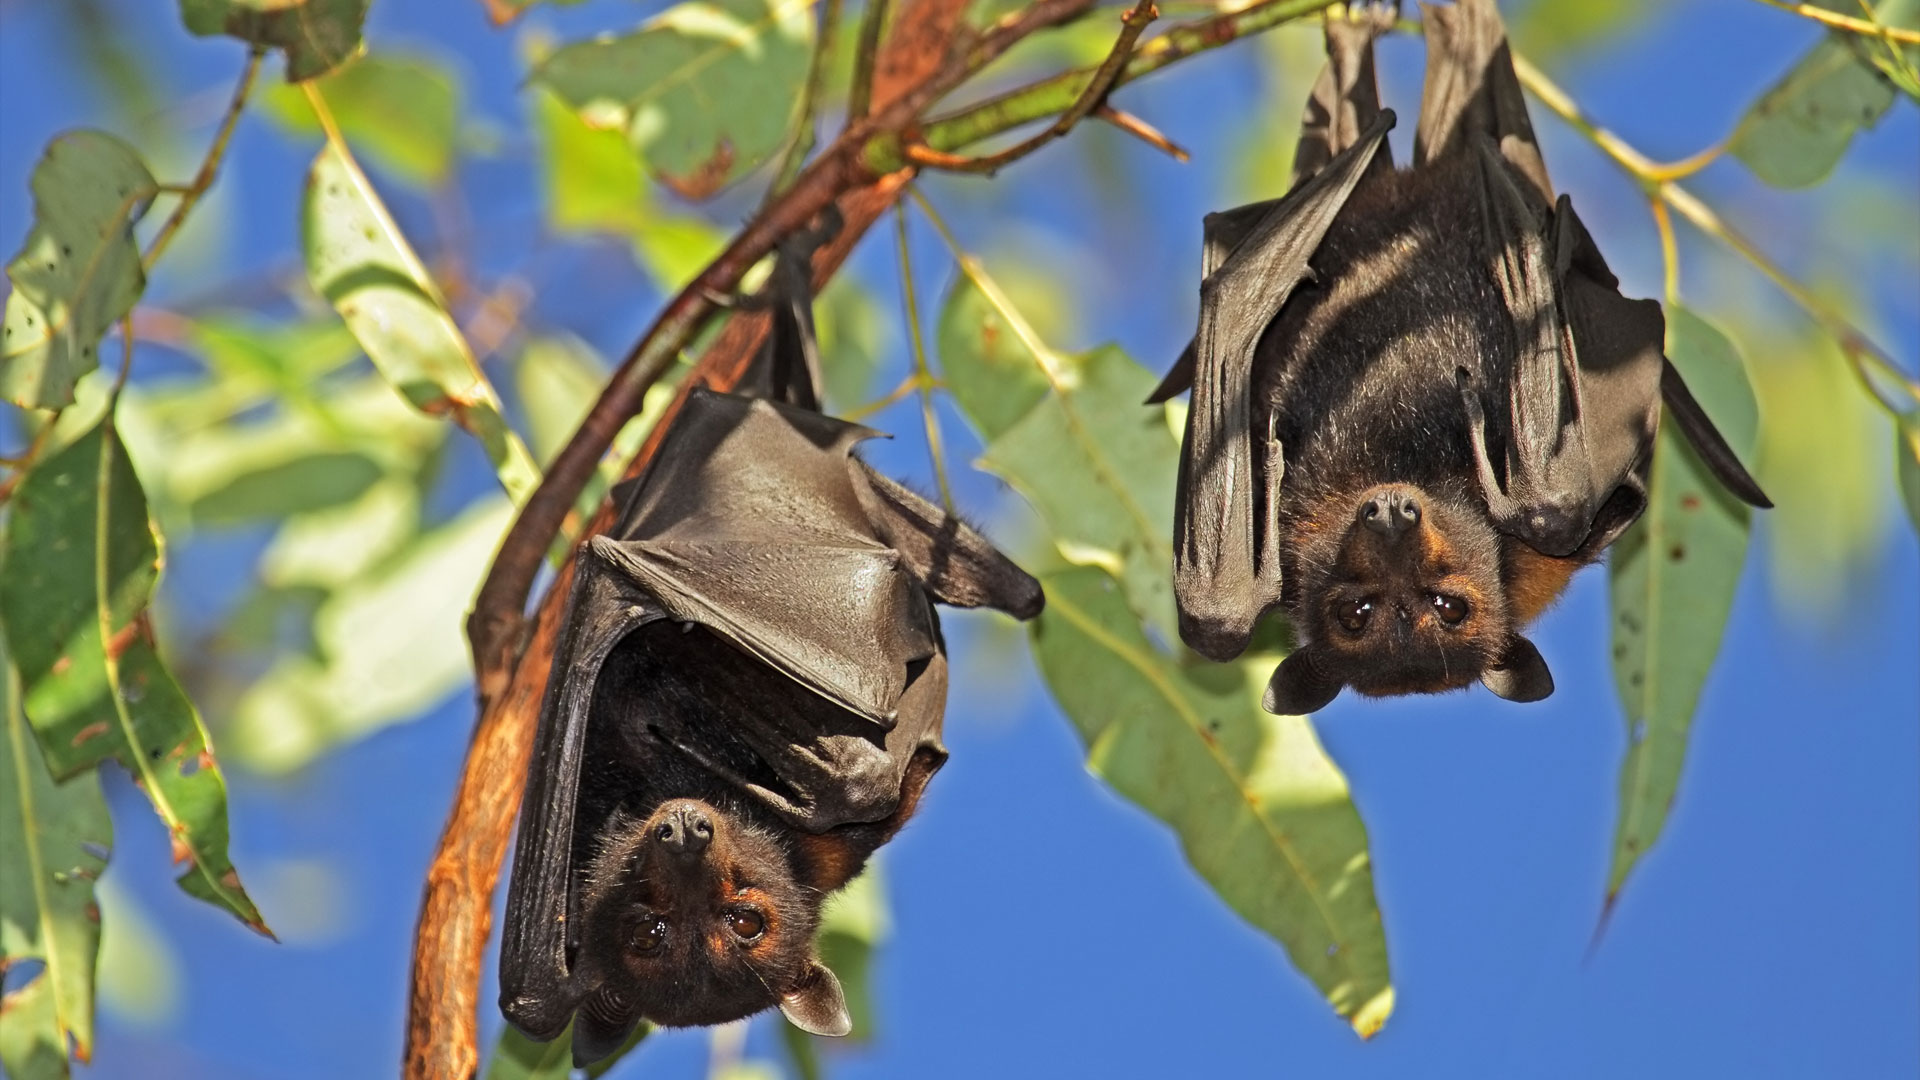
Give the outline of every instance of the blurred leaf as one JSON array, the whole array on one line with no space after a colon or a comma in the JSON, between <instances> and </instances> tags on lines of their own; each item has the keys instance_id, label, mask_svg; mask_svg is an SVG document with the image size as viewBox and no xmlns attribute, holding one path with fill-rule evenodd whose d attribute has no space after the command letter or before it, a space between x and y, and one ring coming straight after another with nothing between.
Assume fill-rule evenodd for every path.
<instances>
[{"instance_id":1,"label":"blurred leaf","mask_svg":"<svg viewBox=\"0 0 1920 1080\"><path fill-rule=\"evenodd\" d=\"M866 404L875 392L874 379L886 355L888 325L875 298L850 275L836 275L816 301L815 314L822 359L825 402L829 412L838 413Z\"/></svg>"},{"instance_id":2,"label":"blurred leaf","mask_svg":"<svg viewBox=\"0 0 1920 1080\"><path fill-rule=\"evenodd\" d=\"M450 69L427 56L381 52L346 63L315 83L348 142L403 181L429 189L445 181L454 162L460 115L460 89ZM269 88L261 97L267 113L283 128L302 135L319 135L322 130L304 93L290 84Z\"/></svg>"},{"instance_id":3,"label":"blurred leaf","mask_svg":"<svg viewBox=\"0 0 1920 1080\"><path fill-rule=\"evenodd\" d=\"M305 586L337 590L381 564L415 536L421 513L421 491L410 478L391 474L352 503L290 516L277 532L260 559L259 572L262 582L271 588L286 589Z\"/></svg>"},{"instance_id":4,"label":"blurred leaf","mask_svg":"<svg viewBox=\"0 0 1920 1080\"><path fill-rule=\"evenodd\" d=\"M287 81L296 83L325 73L362 51L361 32L370 0L181 0L182 19L189 31L200 36L225 34L264 47L281 49L285 52Z\"/></svg>"},{"instance_id":5,"label":"blurred leaf","mask_svg":"<svg viewBox=\"0 0 1920 1080\"><path fill-rule=\"evenodd\" d=\"M333 304L382 374L417 408L432 415L448 414L482 443L510 497L520 503L539 482L539 471L519 437L507 426L497 399L432 281L363 174L331 144L314 161L308 184L303 233L308 271L314 287Z\"/></svg>"},{"instance_id":6,"label":"blurred leaf","mask_svg":"<svg viewBox=\"0 0 1920 1080\"><path fill-rule=\"evenodd\" d=\"M122 1021L150 1029L165 1029L177 1019L182 1004L181 965L166 936L134 895L108 878L99 885L99 905L104 914L98 970L99 1001Z\"/></svg>"},{"instance_id":7,"label":"blurred leaf","mask_svg":"<svg viewBox=\"0 0 1920 1080\"><path fill-rule=\"evenodd\" d=\"M673 6L635 32L576 43L559 49L533 72L532 80L550 88L594 127L622 130L659 179L687 198L705 199L766 160L783 146L795 119L810 60L815 24L810 0L695 0Z\"/></svg>"},{"instance_id":8,"label":"blurred leaf","mask_svg":"<svg viewBox=\"0 0 1920 1080\"><path fill-rule=\"evenodd\" d=\"M237 704L231 748L253 767L271 773L296 769L335 746L393 722L417 716L465 684L470 674L463 626L475 589L512 517L512 506L502 498L477 501L451 522L420 535L404 552L367 575L342 583L315 616L315 635L321 656L285 655Z\"/></svg>"},{"instance_id":9,"label":"blurred leaf","mask_svg":"<svg viewBox=\"0 0 1920 1080\"><path fill-rule=\"evenodd\" d=\"M96 776L83 774L57 784L49 773L21 709L19 680L0 634L0 703L5 727L0 733L0 864L8 868L0 877L0 971L17 976L37 962L40 971L10 988L0 1009L0 1065L17 1080L67 1076L68 1038L82 1061L92 1057L95 965L101 925L93 889L113 844L111 824Z\"/></svg>"},{"instance_id":10,"label":"blurred leaf","mask_svg":"<svg viewBox=\"0 0 1920 1080\"><path fill-rule=\"evenodd\" d=\"M1732 135L1728 149L1765 182L1784 189L1812 186L1830 174L1858 130L1873 127L1894 101L1896 87L1874 61L1874 51L1890 48L1884 41L1869 40L1849 31L1830 30L1790 71L1751 106ZM1880 24L1910 29L1920 27L1920 0L1882 0L1873 13ZM1851 15L1859 14L1855 0L1811 0L1818 6ZM1901 50L1909 64L1920 60L1920 47Z\"/></svg>"},{"instance_id":11,"label":"blurred leaf","mask_svg":"<svg viewBox=\"0 0 1920 1080\"><path fill-rule=\"evenodd\" d=\"M359 452L330 452L296 457L236 473L228 483L195 500L191 509L196 520L209 524L236 524L264 518L278 518L294 512L350 502L368 491L383 476L379 464Z\"/></svg>"},{"instance_id":12,"label":"blurred leaf","mask_svg":"<svg viewBox=\"0 0 1920 1080\"><path fill-rule=\"evenodd\" d=\"M1749 511L1717 482L1675 426L1662 424L1654 452L1646 512L1614 545L1608 560L1612 596L1614 673L1628 728L1628 748L1621 769L1619 810L1607 894L1609 908L1633 868L1659 836L1677 790L1693 715L1716 656L1740 576L1748 543ZM1668 305L1667 354L1733 449L1750 461L1757 428L1756 405L1741 356L1720 331L1682 306Z\"/></svg>"},{"instance_id":13,"label":"blurred leaf","mask_svg":"<svg viewBox=\"0 0 1920 1080\"><path fill-rule=\"evenodd\" d=\"M321 378L347 365L362 354L347 327L334 320L262 324L236 314L217 313L194 320L191 344L226 393L243 396L227 409L234 413L255 399L271 396L304 400L312 397Z\"/></svg>"},{"instance_id":14,"label":"blurred leaf","mask_svg":"<svg viewBox=\"0 0 1920 1080\"><path fill-rule=\"evenodd\" d=\"M118 138L99 132L79 129L53 139L31 176L36 220L20 252L6 269L14 286L6 304L0 351L0 392L22 407L59 408L72 402L76 380L99 365L98 345L113 323L129 312L144 288L145 278L132 226L146 211L158 186L137 153Z\"/></svg>"},{"instance_id":15,"label":"blurred leaf","mask_svg":"<svg viewBox=\"0 0 1920 1080\"><path fill-rule=\"evenodd\" d=\"M1121 582L1128 604L1169 642L1174 640L1174 604L1171 590L1173 495L1177 472L1177 446L1166 427L1162 411L1141 405L1159 380L1119 350L1110 346L1098 349L1061 368L1060 386L988 445L981 464L1004 479L1032 503L1047 522L1059 553L1071 563L1103 567Z\"/></svg>"},{"instance_id":16,"label":"blurred leaf","mask_svg":"<svg viewBox=\"0 0 1920 1080\"><path fill-rule=\"evenodd\" d=\"M575 6L584 0L482 0L492 21L497 25L503 25L518 17L535 4L544 3L553 6Z\"/></svg>"},{"instance_id":17,"label":"blurred leaf","mask_svg":"<svg viewBox=\"0 0 1920 1080\"><path fill-rule=\"evenodd\" d=\"M1562 62L1571 54L1590 51L1628 32L1653 9L1650 0L1533 0L1509 18L1509 36L1517 49L1536 62Z\"/></svg>"},{"instance_id":18,"label":"blurred leaf","mask_svg":"<svg viewBox=\"0 0 1920 1080\"><path fill-rule=\"evenodd\" d=\"M1909 416L1899 423L1896 430L1895 451L1897 464L1896 469L1903 498L1916 532L1920 534L1920 416Z\"/></svg>"},{"instance_id":19,"label":"blurred leaf","mask_svg":"<svg viewBox=\"0 0 1920 1080\"><path fill-rule=\"evenodd\" d=\"M1045 397L1050 386L1032 345L967 275L959 275L955 279L942 308L936 337L943 384L986 442L1001 435Z\"/></svg>"},{"instance_id":20,"label":"blurred leaf","mask_svg":"<svg viewBox=\"0 0 1920 1080\"><path fill-rule=\"evenodd\" d=\"M142 490L109 416L85 436L35 467L15 492L0 577L0 613L24 689L25 709L55 775L64 779L113 757L131 772L169 829L175 861L191 864L178 883L192 896L226 907L262 934L268 932L228 859L226 789L199 716L155 650L148 609L162 561Z\"/></svg>"},{"instance_id":21,"label":"blurred leaf","mask_svg":"<svg viewBox=\"0 0 1920 1080\"><path fill-rule=\"evenodd\" d=\"M747 1060L726 1062L712 1069L707 1080L781 1080L781 1074L777 1067L769 1062Z\"/></svg>"},{"instance_id":22,"label":"blurred leaf","mask_svg":"<svg viewBox=\"0 0 1920 1080\"><path fill-rule=\"evenodd\" d=\"M1866 394L1838 350L1826 337L1803 331L1749 336L1756 346L1752 372L1760 409L1768 421L1761 429L1758 457L1767 490L1777 507L1766 513L1771 583L1785 605L1811 627L1847 612L1850 580L1870 565L1892 521L1886 415Z\"/></svg>"},{"instance_id":23,"label":"blurred leaf","mask_svg":"<svg viewBox=\"0 0 1920 1080\"><path fill-rule=\"evenodd\" d=\"M556 335L529 339L516 368L517 387L534 453L543 465L550 462L576 430L603 389L610 371L590 346L576 337Z\"/></svg>"},{"instance_id":24,"label":"blurred leaf","mask_svg":"<svg viewBox=\"0 0 1920 1080\"><path fill-rule=\"evenodd\" d=\"M1043 575L1048 607L1030 628L1035 657L1054 695L1088 746L1088 766L1121 793L1174 828L1192 865L1237 913L1282 943L1291 959L1364 1038L1384 1024L1394 1005L1384 935L1374 894L1365 828L1350 800L1345 779L1320 747L1307 719L1266 715L1257 705L1276 658L1268 654L1227 665L1178 665L1148 642L1108 573L1080 567Z\"/></svg>"},{"instance_id":25,"label":"blurred leaf","mask_svg":"<svg viewBox=\"0 0 1920 1080\"><path fill-rule=\"evenodd\" d=\"M816 938L819 958L840 980L853 1025L850 1037L831 1039L813 1036L784 1021L779 1026L781 1037L800 1075L806 1080L816 1080L823 1075L819 1052L822 1047L872 1044L878 1033L872 970L875 952L890 934L891 926L884 876L876 860L842 890L827 897Z\"/></svg>"},{"instance_id":26,"label":"blurred leaf","mask_svg":"<svg viewBox=\"0 0 1920 1080\"><path fill-rule=\"evenodd\" d=\"M550 1042L542 1043L531 1040L510 1025L506 1025L485 1070L485 1080L569 1080L574 1074L571 1062L571 1022L566 1029ZM651 1032L651 1026L642 1021L622 1046L607 1057L587 1067L584 1071L589 1080L596 1080L621 1061Z\"/></svg>"}]
</instances>

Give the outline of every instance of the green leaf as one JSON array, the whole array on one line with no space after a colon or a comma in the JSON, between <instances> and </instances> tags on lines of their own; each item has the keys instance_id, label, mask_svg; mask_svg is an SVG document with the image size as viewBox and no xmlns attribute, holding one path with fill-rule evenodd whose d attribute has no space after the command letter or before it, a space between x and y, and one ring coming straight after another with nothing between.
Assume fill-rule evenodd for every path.
<instances>
[{"instance_id":1,"label":"green leaf","mask_svg":"<svg viewBox=\"0 0 1920 1080\"><path fill-rule=\"evenodd\" d=\"M1590 51L1616 39L1643 21L1653 7L1649 0L1549 0L1523 6L1510 20L1509 36L1517 48L1535 61L1563 62L1571 55Z\"/></svg>"},{"instance_id":2,"label":"green leaf","mask_svg":"<svg viewBox=\"0 0 1920 1080\"><path fill-rule=\"evenodd\" d=\"M1049 369L1057 387L989 445L981 464L1004 479L1034 505L1048 525L1057 549L1070 563L1103 567L1120 581L1129 605L1168 641L1176 639L1171 586L1173 495L1177 474L1177 446L1160 410L1141 405L1159 380L1119 350L1109 346Z\"/></svg>"},{"instance_id":3,"label":"green leaf","mask_svg":"<svg viewBox=\"0 0 1920 1080\"><path fill-rule=\"evenodd\" d=\"M285 655L265 677L248 689L236 706L230 749L260 771L284 772L301 767L321 753L398 720L415 717L465 684L471 675L463 625L474 591L512 518L512 506L494 496L475 503L452 521L425 533L399 555L362 576L341 584L322 604L314 619L314 634L321 656Z\"/></svg>"},{"instance_id":4,"label":"green leaf","mask_svg":"<svg viewBox=\"0 0 1920 1080\"><path fill-rule=\"evenodd\" d=\"M1608 559L1612 593L1614 673L1628 728L1628 748L1621 770L1620 803L1607 890L1610 907L1629 873L1659 836L1678 787L1694 710L1717 653L1748 546L1749 514L1746 507L1721 487L1674 425L1663 423L1656 443L1646 512L1615 544ZM1681 306L1668 306L1667 354L1735 451L1749 457L1756 438L1757 410L1742 358L1721 331Z\"/></svg>"},{"instance_id":5,"label":"green leaf","mask_svg":"<svg viewBox=\"0 0 1920 1080\"><path fill-rule=\"evenodd\" d=\"M191 895L228 908L255 930L269 933L228 859L227 792L200 718L155 649L148 608L162 561L140 484L109 416L78 440L35 468L16 490L0 576L0 615L24 688L25 709L55 775L63 780L112 757L130 771L169 829L175 862L188 864L179 884Z\"/></svg>"},{"instance_id":6,"label":"green leaf","mask_svg":"<svg viewBox=\"0 0 1920 1080\"><path fill-rule=\"evenodd\" d=\"M383 52L348 62L316 82L346 140L399 179L419 187L434 188L447 178L455 159L460 115L460 88L450 69L426 56ZM288 84L269 89L261 98L268 114L285 129L303 135L319 135L322 130L304 93Z\"/></svg>"},{"instance_id":7,"label":"green leaf","mask_svg":"<svg viewBox=\"0 0 1920 1080\"><path fill-rule=\"evenodd\" d=\"M94 888L112 844L112 830L105 802L94 775L76 776L57 784L49 773L21 708L19 680L0 634L0 708L4 708L4 731L0 731L0 864L8 869L0 878L0 971L38 963L40 970L8 993L0 1010L0 1065L17 1080L68 1076L68 1039L80 1060L90 1059L93 1045L94 967L100 939L100 923Z\"/></svg>"},{"instance_id":8,"label":"green leaf","mask_svg":"<svg viewBox=\"0 0 1920 1080\"><path fill-rule=\"evenodd\" d=\"M1766 183L1785 189L1812 186L1830 174L1859 130L1873 127L1892 104L1896 93L1895 85L1876 63L1876 52L1887 53L1891 45L1846 31L1832 30L1748 109L1730 140L1729 149ZM1920 0L1882 0L1873 13L1879 24L1910 29L1920 27ZM1854 16L1859 13L1855 0L1814 0L1815 5ZM1920 60L1920 48L1908 46L1898 54L1908 68Z\"/></svg>"},{"instance_id":9,"label":"green leaf","mask_svg":"<svg viewBox=\"0 0 1920 1080\"><path fill-rule=\"evenodd\" d=\"M1384 1024L1393 1004L1385 941L1374 893L1365 828L1350 800L1345 779L1321 748L1306 718L1270 716L1257 705L1276 658L1268 654L1227 665L1179 665L1149 643L1107 573L1082 567L1042 576L1048 606L1030 630L1035 658L1054 695L1088 746L1088 765L1124 795L1174 828L1192 865L1236 912L1283 944L1294 963L1363 1037Z\"/></svg>"},{"instance_id":10,"label":"green leaf","mask_svg":"<svg viewBox=\"0 0 1920 1080\"><path fill-rule=\"evenodd\" d=\"M181 0L182 19L189 31L200 36L229 35L259 46L284 50L286 57L286 73L288 82L303 81L325 73L358 54L363 46L361 34L370 0Z\"/></svg>"},{"instance_id":11,"label":"green leaf","mask_svg":"<svg viewBox=\"0 0 1920 1080\"><path fill-rule=\"evenodd\" d=\"M888 353L887 323L875 298L850 275L836 275L816 301L815 314L822 359L825 404L829 413L838 413L867 404L874 392L873 381Z\"/></svg>"},{"instance_id":12,"label":"green leaf","mask_svg":"<svg viewBox=\"0 0 1920 1080\"><path fill-rule=\"evenodd\" d=\"M333 304L377 368L416 408L433 415L448 414L482 443L507 493L518 503L538 485L539 472L526 448L505 422L498 400L431 279L361 171L331 143L317 156L309 176L303 228L307 268L314 287Z\"/></svg>"},{"instance_id":13,"label":"green leaf","mask_svg":"<svg viewBox=\"0 0 1920 1080\"><path fill-rule=\"evenodd\" d=\"M558 50L535 70L532 80L548 87L595 128L621 129L658 178L688 199L706 199L780 151L796 118L814 39L812 0L694 0L671 7L633 33L576 43Z\"/></svg>"},{"instance_id":14,"label":"green leaf","mask_svg":"<svg viewBox=\"0 0 1920 1080\"><path fill-rule=\"evenodd\" d=\"M851 1036L827 1040L782 1022L780 1034L803 1080L816 1080L823 1074L819 1050L826 1045L859 1045L873 1043L878 1033L872 970L874 955L890 934L891 924L886 886L877 860L839 892L830 896L823 908L816 940L820 960L839 978L853 1024Z\"/></svg>"},{"instance_id":15,"label":"green leaf","mask_svg":"<svg viewBox=\"0 0 1920 1080\"><path fill-rule=\"evenodd\" d=\"M487 1066L484 1080L569 1080L574 1074L571 1061L571 1023L565 1030L553 1040L543 1043L530 1039L509 1025L505 1027ZM622 1045L607 1057L588 1066L584 1071L589 1080L597 1080L629 1054L651 1031L651 1026L642 1022Z\"/></svg>"},{"instance_id":16,"label":"green leaf","mask_svg":"<svg viewBox=\"0 0 1920 1080\"><path fill-rule=\"evenodd\" d=\"M137 153L124 142L101 132L80 129L53 139L31 176L36 220L21 250L6 270L14 286L6 304L0 351L0 391L21 407L59 408L72 403L76 381L99 364L98 346L110 327L130 310L146 284L133 227L149 206L158 186Z\"/></svg>"},{"instance_id":17,"label":"green leaf","mask_svg":"<svg viewBox=\"0 0 1920 1080\"><path fill-rule=\"evenodd\" d=\"M1002 311L966 274L957 275L942 308L936 337L943 384L986 442L998 437L1042 400L1050 389L1044 367L1036 358L1045 349L1014 316Z\"/></svg>"},{"instance_id":18,"label":"green leaf","mask_svg":"<svg viewBox=\"0 0 1920 1080\"><path fill-rule=\"evenodd\" d=\"M1920 415L1909 415L1901 420L1896 429L1896 470L1903 499L1916 532L1920 532Z\"/></svg>"}]
</instances>

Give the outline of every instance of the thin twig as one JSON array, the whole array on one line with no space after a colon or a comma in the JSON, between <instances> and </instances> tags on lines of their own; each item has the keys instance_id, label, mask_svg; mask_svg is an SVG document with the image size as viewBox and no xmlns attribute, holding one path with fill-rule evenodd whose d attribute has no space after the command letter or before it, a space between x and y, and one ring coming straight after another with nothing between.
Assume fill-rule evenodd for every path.
<instances>
[{"instance_id":1,"label":"thin twig","mask_svg":"<svg viewBox=\"0 0 1920 1080\"><path fill-rule=\"evenodd\" d=\"M966 251L942 216L916 185L910 192L916 204L928 218L947 247L964 275L977 287L1035 359L1049 383L1057 391L1067 383L1068 376L1057 355L1042 339L994 280L987 274L977 258Z\"/></svg>"},{"instance_id":2,"label":"thin twig","mask_svg":"<svg viewBox=\"0 0 1920 1080\"><path fill-rule=\"evenodd\" d=\"M1920 43L1920 31L1897 28L1865 19L1851 17L1807 3L1795 3L1784 0L1757 0L1767 5L1823 24L1833 29L1842 30L1869 37L1912 44Z\"/></svg>"},{"instance_id":3,"label":"thin twig","mask_svg":"<svg viewBox=\"0 0 1920 1080\"><path fill-rule=\"evenodd\" d=\"M817 140L817 108L826 70L830 67L833 43L837 33L843 0L824 0L818 25L816 45L810 63L809 73L803 86L797 130L794 139L787 149L765 200L768 205L793 184Z\"/></svg>"},{"instance_id":4,"label":"thin twig","mask_svg":"<svg viewBox=\"0 0 1920 1080\"><path fill-rule=\"evenodd\" d=\"M256 46L250 52L226 111L197 173L189 185L178 191L180 200L153 238L142 260L143 268L151 269L183 224L188 214L213 183L257 75L265 49ZM163 191L172 189L163 185Z\"/></svg>"},{"instance_id":5,"label":"thin twig","mask_svg":"<svg viewBox=\"0 0 1920 1080\"><path fill-rule=\"evenodd\" d=\"M944 508L950 516L956 512L945 467L938 422L931 389L932 377L927 359L912 270L905 207L895 202L894 212L901 281L902 299L912 347L912 353L928 450Z\"/></svg>"},{"instance_id":6,"label":"thin twig","mask_svg":"<svg viewBox=\"0 0 1920 1080\"><path fill-rule=\"evenodd\" d=\"M879 43L890 5L888 0L867 0L859 31L849 94L847 116L848 124L852 125L868 116Z\"/></svg>"},{"instance_id":7,"label":"thin twig","mask_svg":"<svg viewBox=\"0 0 1920 1080\"><path fill-rule=\"evenodd\" d=\"M906 398L926 383L918 371L906 377L883 397L867 403L841 412L839 417L848 422L860 422L876 414ZM941 385L935 379L934 389Z\"/></svg>"},{"instance_id":8,"label":"thin twig","mask_svg":"<svg viewBox=\"0 0 1920 1080\"><path fill-rule=\"evenodd\" d=\"M1675 235L1667 205L1662 199L1654 198L1649 201L1650 210L1656 223L1663 260L1664 282L1664 293L1667 305L1679 304L1680 286L1680 273L1678 251Z\"/></svg>"},{"instance_id":9,"label":"thin twig","mask_svg":"<svg viewBox=\"0 0 1920 1080\"><path fill-rule=\"evenodd\" d=\"M1190 153L1140 118L1110 105L1104 104L1094 112L1096 117L1156 148L1184 164L1190 160Z\"/></svg>"},{"instance_id":10,"label":"thin twig","mask_svg":"<svg viewBox=\"0 0 1920 1080\"><path fill-rule=\"evenodd\" d=\"M1122 16L1122 29L1105 60L1095 70L1071 105L1047 128L1035 135L994 153L964 159L917 143L909 143L904 148L908 160L916 164L948 171L990 175L1061 137L1103 103L1133 55L1133 46L1146 27L1159 16L1153 0L1138 0L1134 7Z\"/></svg>"},{"instance_id":11,"label":"thin twig","mask_svg":"<svg viewBox=\"0 0 1920 1080\"><path fill-rule=\"evenodd\" d=\"M1712 208L1665 175L1662 168L1621 139L1588 119L1570 97L1534 66L1517 54L1512 59L1522 86L1576 130L1590 139L1619 165L1638 180L1651 198L1669 207L1751 263L1801 307L1842 349L1863 386L1881 406L1899 417L1920 410L1920 383L1900 368L1883 349L1757 249L1751 242L1725 222ZM1891 395L1896 393L1907 400L1897 402Z\"/></svg>"}]
</instances>

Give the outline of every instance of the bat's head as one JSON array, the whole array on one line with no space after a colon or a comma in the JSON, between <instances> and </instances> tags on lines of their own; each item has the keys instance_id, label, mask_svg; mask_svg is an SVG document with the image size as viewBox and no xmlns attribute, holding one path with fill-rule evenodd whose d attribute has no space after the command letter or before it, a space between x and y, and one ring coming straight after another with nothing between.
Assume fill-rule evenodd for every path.
<instances>
[{"instance_id":1,"label":"bat's head","mask_svg":"<svg viewBox=\"0 0 1920 1080\"><path fill-rule=\"evenodd\" d=\"M1480 681L1503 697L1534 701L1552 692L1551 678L1537 651L1517 630L1502 580L1502 540L1475 500L1402 483L1370 486L1355 497L1330 499L1299 533L1297 569L1299 596L1291 611L1303 642L1276 670L1263 703L1271 712L1303 714L1323 707L1345 686L1370 696L1441 692Z\"/></svg>"},{"instance_id":2,"label":"bat's head","mask_svg":"<svg viewBox=\"0 0 1920 1080\"><path fill-rule=\"evenodd\" d=\"M640 1018L665 1026L713 1025L739 1019L777 1005L793 1024L816 1035L845 1035L851 1026L838 979L815 956L813 942L824 892L802 880L796 860L775 831L698 799L671 799L660 804L643 822L630 819L612 825L583 894L580 958L599 967L582 975L597 986L582 1001L575 1021L575 1061L592 1061L616 1049Z\"/></svg>"}]
</instances>

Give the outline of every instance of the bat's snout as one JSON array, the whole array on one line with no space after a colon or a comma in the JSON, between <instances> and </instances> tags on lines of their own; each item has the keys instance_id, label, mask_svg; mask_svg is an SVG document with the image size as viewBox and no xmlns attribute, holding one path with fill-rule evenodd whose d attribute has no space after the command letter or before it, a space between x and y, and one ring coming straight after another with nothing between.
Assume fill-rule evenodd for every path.
<instances>
[{"instance_id":1,"label":"bat's snout","mask_svg":"<svg viewBox=\"0 0 1920 1080\"><path fill-rule=\"evenodd\" d=\"M666 851L677 856L692 858L702 855L710 845L714 832L712 819L704 807L690 800L663 806L655 815L654 838Z\"/></svg>"},{"instance_id":2,"label":"bat's snout","mask_svg":"<svg viewBox=\"0 0 1920 1080\"><path fill-rule=\"evenodd\" d=\"M1357 513L1357 520L1368 529L1388 539L1395 539L1416 529L1420 523L1423 511L1419 497L1414 491L1403 487L1389 487L1378 491L1360 503Z\"/></svg>"}]
</instances>

